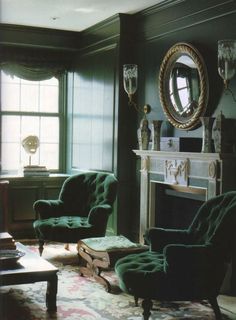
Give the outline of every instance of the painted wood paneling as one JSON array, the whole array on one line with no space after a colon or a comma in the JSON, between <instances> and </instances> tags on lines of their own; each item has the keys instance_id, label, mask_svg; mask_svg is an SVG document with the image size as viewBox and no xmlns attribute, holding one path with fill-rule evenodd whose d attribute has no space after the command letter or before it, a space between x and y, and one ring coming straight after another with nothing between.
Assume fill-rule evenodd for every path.
<instances>
[{"instance_id":1,"label":"painted wood paneling","mask_svg":"<svg viewBox=\"0 0 236 320\"><path fill-rule=\"evenodd\" d=\"M73 95L72 128L72 136L71 165L72 169L85 170L87 169L113 172L114 168L113 162L114 120L114 86L115 82L114 75L115 48L103 52L99 52L93 55L82 57L79 61L74 74Z\"/></svg>"}]
</instances>

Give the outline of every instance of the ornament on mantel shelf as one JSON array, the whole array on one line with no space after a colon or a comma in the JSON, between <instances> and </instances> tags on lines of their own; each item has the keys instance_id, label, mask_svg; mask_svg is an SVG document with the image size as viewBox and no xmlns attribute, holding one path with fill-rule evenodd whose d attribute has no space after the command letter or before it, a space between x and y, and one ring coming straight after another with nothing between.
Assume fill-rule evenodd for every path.
<instances>
[{"instance_id":1,"label":"ornament on mantel shelf","mask_svg":"<svg viewBox=\"0 0 236 320\"><path fill-rule=\"evenodd\" d=\"M236 119L225 118L225 117L221 111L217 116L215 120L213 128L212 133L214 144L215 152L220 153L235 153L236 151L236 138L235 134L236 128Z\"/></svg>"},{"instance_id":2,"label":"ornament on mantel shelf","mask_svg":"<svg viewBox=\"0 0 236 320\"><path fill-rule=\"evenodd\" d=\"M137 129L138 142L140 151L141 150L148 150L150 139L151 134L151 130L149 128L148 124L148 120L145 118L143 118L140 123L140 126L138 130Z\"/></svg>"},{"instance_id":3,"label":"ornament on mantel shelf","mask_svg":"<svg viewBox=\"0 0 236 320\"><path fill-rule=\"evenodd\" d=\"M211 117L200 117L200 121L201 121L203 128L202 135L202 148L201 152L204 153L209 153L213 152L212 147L212 128L215 118Z\"/></svg>"},{"instance_id":4,"label":"ornament on mantel shelf","mask_svg":"<svg viewBox=\"0 0 236 320\"><path fill-rule=\"evenodd\" d=\"M152 143L152 150L159 151L160 151L160 147L161 133L161 128L163 121L164 120L153 120L152 123L151 127Z\"/></svg>"},{"instance_id":5,"label":"ornament on mantel shelf","mask_svg":"<svg viewBox=\"0 0 236 320\"><path fill-rule=\"evenodd\" d=\"M224 128L225 118L222 112L220 112L220 114L216 117L212 133L214 142L215 152L219 153L224 152L225 141L223 140L225 139Z\"/></svg>"}]
</instances>

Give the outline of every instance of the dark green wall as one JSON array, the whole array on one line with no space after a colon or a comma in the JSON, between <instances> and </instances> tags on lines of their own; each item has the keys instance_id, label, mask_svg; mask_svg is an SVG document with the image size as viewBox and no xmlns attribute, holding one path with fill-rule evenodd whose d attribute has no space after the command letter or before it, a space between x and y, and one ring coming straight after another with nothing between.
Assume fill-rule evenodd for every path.
<instances>
[{"instance_id":1,"label":"dark green wall","mask_svg":"<svg viewBox=\"0 0 236 320\"><path fill-rule=\"evenodd\" d=\"M203 57L208 71L210 96L206 114L210 116L215 116L222 110L226 117L236 118L236 106L231 96L223 93L223 84L221 79L217 72L217 41L221 39L236 39L236 1L224 1L214 0L202 1L186 0L184 1L174 1L172 6L163 4L151 10L147 10L137 16L139 31L137 37L137 50L139 57L139 64L141 72L141 77L139 87L139 100L141 104L148 103L152 106L153 112L149 115L149 119L161 119L166 120L162 110L158 92L158 79L159 69L161 62L169 48L178 42L186 42L191 44L197 48ZM175 130L167 124L163 124L163 135L188 136L201 136L202 131L201 127L190 132L179 130ZM231 89L236 93L236 76L230 83Z\"/></svg>"},{"instance_id":2,"label":"dark green wall","mask_svg":"<svg viewBox=\"0 0 236 320\"><path fill-rule=\"evenodd\" d=\"M132 222L133 198L133 191L135 187L135 158L132 152L133 147L136 142L136 114L132 108L128 107L127 102L127 98L123 90L122 77L122 66L128 59L133 60L132 54L133 50L126 50L133 47L132 36L133 30L132 17L124 15L116 15L82 33L82 45L75 60L73 89L74 94L71 118L77 117L79 121L76 121L77 131L87 132L90 137L86 147L74 142L79 138L74 134L72 142L77 148L76 156L77 170L84 169L85 164L87 169L107 171L113 172L117 176L119 183L119 188L116 207L116 211L111 220L109 226L111 231L128 235L130 234L130 226ZM97 111L101 116L97 122L97 131L95 135L88 131L88 127L91 123L91 119L95 119ZM103 135L103 144L94 148L94 143L100 133ZM87 121L82 121L83 113L86 113ZM99 164L95 165L96 159L100 159ZM83 156L83 163L80 161ZM87 148L87 152L83 151Z\"/></svg>"},{"instance_id":3,"label":"dark green wall","mask_svg":"<svg viewBox=\"0 0 236 320\"><path fill-rule=\"evenodd\" d=\"M221 110L226 117L232 118L236 118L236 104L230 95L223 92L223 83L217 71L217 41L221 39L236 39L236 1L208 0L178 0L174 1L168 1L150 8L136 15L135 51L135 61L139 67L139 79L137 96L139 105L142 106L147 103L151 105L152 111L148 116L149 120L161 119L165 121L162 126L162 136L175 136L202 137L202 126L190 131L178 130L171 126L167 120L163 112L159 97L159 85L158 78L160 66L165 55L170 47L179 42L186 42L191 44L197 48L203 57L208 71L209 81L209 99L206 114L210 116L216 116ZM136 186L134 190L136 202L135 210L132 211L132 224L130 229L134 238L138 229L139 219L139 178L140 160L137 158L136 169ZM229 84L236 97L236 75ZM136 130L139 125L139 119L136 123Z\"/></svg>"}]
</instances>

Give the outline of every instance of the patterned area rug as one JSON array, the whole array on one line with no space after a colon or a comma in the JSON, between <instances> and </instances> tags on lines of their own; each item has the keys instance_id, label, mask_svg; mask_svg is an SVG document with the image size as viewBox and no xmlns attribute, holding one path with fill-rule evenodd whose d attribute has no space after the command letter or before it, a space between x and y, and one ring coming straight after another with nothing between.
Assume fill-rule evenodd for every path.
<instances>
[{"instance_id":1,"label":"patterned area rug","mask_svg":"<svg viewBox=\"0 0 236 320\"><path fill-rule=\"evenodd\" d=\"M59 268L58 278L57 313L49 314L46 310L45 302L46 282L22 285L2 287L0 299L0 320L47 320L51 319L62 320L142 320L142 307L135 307L133 298L119 290L117 279L114 272L106 272L106 275L112 284L112 293L107 293L102 286L90 278L86 278L79 275L77 254L75 245L70 245L70 251L65 250L63 245L59 244L51 243L46 245L43 253L43 257ZM212 310L207 303L203 304L191 302L172 303L155 303L150 320L211 320L215 319ZM34 245L30 245L31 250L37 252L37 247ZM223 319L228 319L225 315Z\"/></svg>"}]
</instances>

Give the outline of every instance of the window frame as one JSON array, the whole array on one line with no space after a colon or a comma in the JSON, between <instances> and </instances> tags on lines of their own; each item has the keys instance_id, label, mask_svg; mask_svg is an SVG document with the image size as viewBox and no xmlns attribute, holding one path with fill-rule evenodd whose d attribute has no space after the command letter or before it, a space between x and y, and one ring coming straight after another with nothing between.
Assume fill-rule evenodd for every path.
<instances>
[{"instance_id":1,"label":"window frame","mask_svg":"<svg viewBox=\"0 0 236 320\"><path fill-rule=\"evenodd\" d=\"M50 170L50 173L65 173L66 163L66 121L67 99L67 74L66 72L56 77L58 80L58 112L44 112L10 111L3 111L0 105L0 126L2 129L2 116L8 115L23 116L49 117L59 117L59 150L58 169L54 170ZM1 162L2 155L1 154L1 147L0 149L0 175L9 176L16 175L11 171L2 171ZM0 129L0 143L2 143L2 133ZM17 77L21 77L17 75ZM1 89L0 94L1 96ZM1 67L0 70L1 72Z\"/></svg>"}]
</instances>

